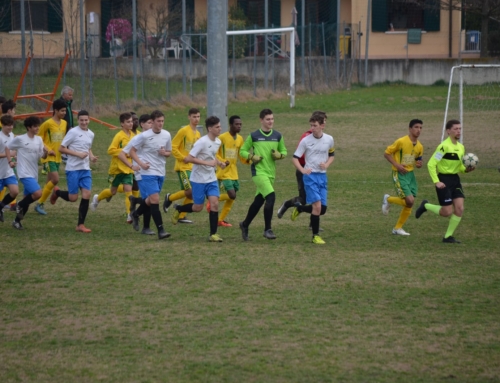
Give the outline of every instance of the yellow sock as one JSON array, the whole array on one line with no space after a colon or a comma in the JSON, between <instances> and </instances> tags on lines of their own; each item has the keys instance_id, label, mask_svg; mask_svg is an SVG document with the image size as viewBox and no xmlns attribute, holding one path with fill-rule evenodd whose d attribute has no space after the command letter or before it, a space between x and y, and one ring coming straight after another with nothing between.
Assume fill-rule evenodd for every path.
<instances>
[{"instance_id":1,"label":"yellow sock","mask_svg":"<svg viewBox=\"0 0 500 383\"><path fill-rule=\"evenodd\" d=\"M231 199L229 199L225 201L224 206L222 210L219 215L219 221L224 221L226 217L229 213L235 200Z\"/></svg>"},{"instance_id":2,"label":"yellow sock","mask_svg":"<svg viewBox=\"0 0 500 383\"><path fill-rule=\"evenodd\" d=\"M140 197L140 191L138 190L132 190L132 195L136 198Z\"/></svg>"},{"instance_id":3,"label":"yellow sock","mask_svg":"<svg viewBox=\"0 0 500 383\"><path fill-rule=\"evenodd\" d=\"M130 214L130 208L131 206L129 196L133 195L132 194L131 190L130 192L125 192L125 199L126 213L129 214Z\"/></svg>"},{"instance_id":4,"label":"yellow sock","mask_svg":"<svg viewBox=\"0 0 500 383\"><path fill-rule=\"evenodd\" d=\"M174 201L178 200L185 197L185 192L186 191L182 190L175 193L173 193L169 196L169 200L173 202Z\"/></svg>"},{"instance_id":5,"label":"yellow sock","mask_svg":"<svg viewBox=\"0 0 500 383\"><path fill-rule=\"evenodd\" d=\"M193 203L193 200L186 197L183 202L182 204L184 205L188 204ZM182 219L186 217L187 213L184 212L179 215L179 219Z\"/></svg>"},{"instance_id":6,"label":"yellow sock","mask_svg":"<svg viewBox=\"0 0 500 383\"><path fill-rule=\"evenodd\" d=\"M6 187L1 191L0 192L0 201L2 201L5 196L7 189L7 187Z\"/></svg>"},{"instance_id":7,"label":"yellow sock","mask_svg":"<svg viewBox=\"0 0 500 383\"><path fill-rule=\"evenodd\" d=\"M44 187L43 189L41 198L38 201L38 203L43 204L49 197L50 196L55 185L50 181L48 181Z\"/></svg>"},{"instance_id":8,"label":"yellow sock","mask_svg":"<svg viewBox=\"0 0 500 383\"><path fill-rule=\"evenodd\" d=\"M392 196L387 199L388 203L392 204L396 204L401 206L406 207L406 203L405 199L400 198L398 197L394 197Z\"/></svg>"},{"instance_id":9,"label":"yellow sock","mask_svg":"<svg viewBox=\"0 0 500 383\"><path fill-rule=\"evenodd\" d=\"M109 189L104 189L98 196L98 200L99 202L108 198L112 197L113 195L110 189L108 188Z\"/></svg>"},{"instance_id":10,"label":"yellow sock","mask_svg":"<svg viewBox=\"0 0 500 383\"><path fill-rule=\"evenodd\" d=\"M404 207L403 207L398 220L394 229L398 229L402 228L402 227L407 220L411 214L412 208Z\"/></svg>"},{"instance_id":11,"label":"yellow sock","mask_svg":"<svg viewBox=\"0 0 500 383\"><path fill-rule=\"evenodd\" d=\"M124 193L124 188L123 184L120 184L117 189L117 193Z\"/></svg>"},{"instance_id":12,"label":"yellow sock","mask_svg":"<svg viewBox=\"0 0 500 383\"><path fill-rule=\"evenodd\" d=\"M221 194L219 198L219 201L228 201L230 199L227 193L223 193L225 194Z\"/></svg>"}]
</instances>

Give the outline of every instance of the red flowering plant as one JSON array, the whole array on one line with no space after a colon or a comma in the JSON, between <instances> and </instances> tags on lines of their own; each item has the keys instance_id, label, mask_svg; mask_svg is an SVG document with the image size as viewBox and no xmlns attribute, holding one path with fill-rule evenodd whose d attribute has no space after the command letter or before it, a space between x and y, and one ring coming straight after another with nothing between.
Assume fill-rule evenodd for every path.
<instances>
[{"instance_id":1,"label":"red flowering plant","mask_svg":"<svg viewBox=\"0 0 500 383\"><path fill-rule=\"evenodd\" d=\"M105 36L107 42L111 42L113 36L120 39L125 42L131 39L132 35L132 27L130 22L126 19L111 19L107 27Z\"/></svg>"}]
</instances>

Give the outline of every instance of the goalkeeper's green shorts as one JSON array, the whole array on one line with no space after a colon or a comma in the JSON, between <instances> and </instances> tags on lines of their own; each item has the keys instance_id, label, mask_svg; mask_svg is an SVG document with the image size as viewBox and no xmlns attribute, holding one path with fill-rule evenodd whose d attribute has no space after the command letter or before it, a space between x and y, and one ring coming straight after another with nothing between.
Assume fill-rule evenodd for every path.
<instances>
[{"instance_id":1,"label":"goalkeeper's green shorts","mask_svg":"<svg viewBox=\"0 0 500 383\"><path fill-rule=\"evenodd\" d=\"M253 176L252 179L255 184L257 188L256 193L256 195L260 194L264 197L274 192L273 183L274 185L274 178L272 178L265 176Z\"/></svg>"}]
</instances>

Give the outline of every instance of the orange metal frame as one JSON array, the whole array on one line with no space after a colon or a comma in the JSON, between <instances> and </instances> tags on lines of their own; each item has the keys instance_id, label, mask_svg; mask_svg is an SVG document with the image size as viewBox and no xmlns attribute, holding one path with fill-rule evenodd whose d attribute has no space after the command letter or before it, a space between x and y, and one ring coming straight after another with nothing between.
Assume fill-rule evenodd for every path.
<instances>
[{"instance_id":1,"label":"orange metal frame","mask_svg":"<svg viewBox=\"0 0 500 383\"><path fill-rule=\"evenodd\" d=\"M14 102L21 99L35 99L43 102L47 104L45 111L41 112L37 112L15 115L13 119L26 119L27 117L34 116L42 118L45 117L51 117L54 113L50 110L56 93L63 75L65 67L69 58L70 54L68 51L65 56L52 92L50 93L44 93L29 95L19 95L23 83L31 61L32 56L28 55L22 74L15 93L13 99ZM118 129L118 127L93 117L90 117L90 120L98 123L112 129ZM78 114L78 111L73 111L74 116Z\"/></svg>"}]
</instances>

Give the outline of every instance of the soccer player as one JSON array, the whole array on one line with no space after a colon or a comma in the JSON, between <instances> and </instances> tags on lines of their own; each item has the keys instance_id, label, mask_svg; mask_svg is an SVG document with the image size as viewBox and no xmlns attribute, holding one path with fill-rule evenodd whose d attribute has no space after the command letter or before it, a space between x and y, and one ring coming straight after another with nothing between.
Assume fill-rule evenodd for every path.
<instances>
[{"instance_id":1,"label":"soccer player","mask_svg":"<svg viewBox=\"0 0 500 383\"><path fill-rule=\"evenodd\" d=\"M157 110L151 113L151 118L153 121L153 125L152 129L137 135L134 143L130 150L130 157L139 165L141 178L139 186L142 202L136 210L132 210L133 226L135 230L139 230L139 217L143 214L146 209L150 209L152 217L158 230L158 237L160 240L170 237L170 233L168 233L164 230L162 218L159 208L160 199L159 195L162 188L165 176L165 170L166 158L171 155L172 147L172 142L170 133L163 129L164 121L164 115L161 111Z\"/></svg>"},{"instance_id":2,"label":"soccer player","mask_svg":"<svg viewBox=\"0 0 500 383\"><path fill-rule=\"evenodd\" d=\"M382 214L387 215L389 212L391 204L396 204L402 206L402 210L395 226L392 231L392 234L406 236L411 235L402 228L409 217L418 191L418 187L414 172L414 167L418 168L422 167L423 146L418 140L422 130L423 121L418 119L412 119L409 124L409 134L398 139L391 145L387 147L384 153L384 157L392 164L392 177L396 193L396 196L385 194L383 198L382 209Z\"/></svg>"},{"instance_id":3,"label":"soccer player","mask_svg":"<svg viewBox=\"0 0 500 383\"><path fill-rule=\"evenodd\" d=\"M15 115L15 111L16 103L13 102L13 100L7 100L6 101L4 97L2 97L3 101L1 105L2 116L9 116L14 117ZM3 199L5 195L8 190L9 189L5 187L5 188L0 189L0 200ZM16 200L14 199L10 204L10 211L16 211ZM1 120L0 122L0 131L2 127L2 125ZM12 128L9 132L11 133L14 126L13 122ZM13 151L14 155L15 158L15 151Z\"/></svg>"},{"instance_id":4,"label":"soccer player","mask_svg":"<svg viewBox=\"0 0 500 383\"><path fill-rule=\"evenodd\" d=\"M464 200L465 196L463 190L460 180L459 173L467 173L473 171L474 167L465 167L462 162L465 151L464 146L459 142L461 134L461 123L457 120L449 120L445 126L448 138L440 144L428 162L428 170L436 189L439 205L430 204L427 200L423 200L416 212L417 220L425 211L430 211L443 217L450 217L448 228L442 240L445 243L461 243L453 235L461 220L464 209Z\"/></svg>"},{"instance_id":5,"label":"soccer player","mask_svg":"<svg viewBox=\"0 0 500 383\"><path fill-rule=\"evenodd\" d=\"M143 228L141 233L147 235L153 235L156 233L150 229L151 211L150 206L146 205L143 212ZM117 157L126 165L129 166L129 156L130 150L137 140L137 136L134 136ZM139 124L143 133L151 129L153 122L149 114L140 115ZM129 197L131 208L131 216L134 211L136 206L142 204L143 200L139 195L133 195ZM141 182L142 178L140 174L141 167L133 160L134 181L137 185ZM134 229L138 231L139 227L134 225ZM141 156L140 151L136 155Z\"/></svg>"},{"instance_id":6,"label":"soccer player","mask_svg":"<svg viewBox=\"0 0 500 383\"><path fill-rule=\"evenodd\" d=\"M79 188L81 191L82 197L80 202L78 219L76 229L77 232L88 233L92 231L84 225L89 206L89 202L91 195L92 179L90 167L90 162L96 162L99 158L94 156L91 149L93 144L94 134L88 127L90 121L88 111L82 110L77 115L78 121L78 125L68 131L59 149L61 153L66 154L68 158L65 170L66 174L68 190L64 192L55 186L50 198L50 202L53 206L59 197L68 202L76 202L78 198Z\"/></svg>"},{"instance_id":7,"label":"soccer player","mask_svg":"<svg viewBox=\"0 0 500 383\"><path fill-rule=\"evenodd\" d=\"M190 177L192 187L193 203L182 205L174 205L174 212L172 216L172 223L176 225L181 212L200 212L203 208L205 197L209 200L211 207L209 215L210 231L209 242L223 242L222 238L217 234L218 220L218 203L220 194L215 169L218 166L222 168L226 168L226 163L219 160L216 156L222 142L217 138L220 134L221 129L220 118L213 116L206 118L205 124L208 133L196 142L186 158L183 161L194 164Z\"/></svg>"},{"instance_id":8,"label":"soccer player","mask_svg":"<svg viewBox=\"0 0 500 383\"><path fill-rule=\"evenodd\" d=\"M38 134L42 139L45 146L50 150L46 160L42 161L48 168L47 181L42 191L42 195L35 207L35 211L42 215L46 215L47 214L44 208L44 203L50 196L54 187L59 183L59 169L61 161L61 153L59 152L59 148L66 133L67 127L66 128L67 123L64 119L66 112L66 105L63 100L58 99L53 102L53 117L42 123L39 130Z\"/></svg>"},{"instance_id":9,"label":"soccer player","mask_svg":"<svg viewBox=\"0 0 500 383\"><path fill-rule=\"evenodd\" d=\"M328 168L334 161L334 140L332 136L324 133L325 123L324 117L318 114L313 114L309 121L311 130L311 134L301 140L298 147L295 152L292 160L295 167L302 173L307 205L303 205L297 204L292 213L292 221L296 219L299 213L306 212L311 214L312 240L313 244L325 244L324 240L319 236L320 215L325 215L327 208L327 179L326 172ZM303 155L305 159L304 167L299 161Z\"/></svg>"},{"instance_id":10,"label":"soccer player","mask_svg":"<svg viewBox=\"0 0 500 383\"><path fill-rule=\"evenodd\" d=\"M218 157L221 161L226 163L226 168L217 168L216 176L219 183L220 192L226 191L219 198L219 202L225 201L224 206L219 216L218 226L229 227L233 226L225 220L229 213L236 197L236 193L239 189L237 162L239 156L241 162L245 164L249 164L248 160L240 156L240 149L244 142L243 138L240 134L242 126L242 121L240 117L235 115L229 118L229 131L222 134L218 137L221 141L221 145L218 152ZM210 201L207 204L207 210L210 214Z\"/></svg>"},{"instance_id":11,"label":"soccer player","mask_svg":"<svg viewBox=\"0 0 500 383\"><path fill-rule=\"evenodd\" d=\"M282 203L280 207L277 212L277 216L280 220L288 209L295 206L297 203L303 205L306 203L306 194L303 181L303 174L296 168L296 177L299 195L288 200ZM325 112L317 110L319 111L313 111L312 116L316 114L322 116L326 127L327 116ZM306 137L313 133L311 128L302 134L299 142ZM299 163L303 166L305 166L305 160L303 156L299 159ZM311 222L308 228L312 229ZM323 229L321 228L318 230L323 231Z\"/></svg>"},{"instance_id":12,"label":"soccer player","mask_svg":"<svg viewBox=\"0 0 500 383\"><path fill-rule=\"evenodd\" d=\"M24 197L17 205L16 210L17 216L11 225L16 229L21 230L24 228L21 222L28 210L30 204L34 202L40 198L42 194L41 188L38 182L38 161L42 158L47 158L48 152L43 143L42 139L37 135L40 125L40 118L31 116L25 119L24 124L28 133L13 138L8 145L9 150L17 150L17 173L20 180L24 187Z\"/></svg>"},{"instance_id":13,"label":"soccer player","mask_svg":"<svg viewBox=\"0 0 500 383\"><path fill-rule=\"evenodd\" d=\"M108 149L108 153L112 158L108 172L111 185L110 188L105 189L99 194L95 194L90 208L95 211L100 201L110 198L116 194L119 186L123 184L123 190L125 194L125 204L127 216L127 222L132 224L132 219L130 215L130 202L129 198L132 194L133 176L133 171L130 166L132 162L130 158L128 165L123 163L118 157L122 150L135 135L132 131L133 125L133 118L131 113L122 113L119 117L120 123L122 130L115 135Z\"/></svg>"},{"instance_id":14,"label":"soccer player","mask_svg":"<svg viewBox=\"0 0 500 383\"><path fill-rule=\"evenodd\" d=\"M286 157L287 152L282 135L278 131L273 130L274 120L273 112L269 109L265 109L260 112L260 118L261 128L250 134L245 141L240 151L241 156L252 161L251 169L252 175L252 179L255 184L257 189L255 198L253 202L250 206L246 218L239 225L242 232L242 238L246 241L249 239L248 234L248 230L251 223L258 213L263 204L264 206L264 218L265 226L263 236L269 240L276 239L276 235L272 231L271 224L275 200L275 194L273 186L276 175L276 166L275 161L280 160Z\"/></svg>"},{"instance_id":15,"label":"soccer player","mask_svg":"<svg viewBox=\"0 0 500 383\"><path fill-rule=\"evenodd\" d=\"M0 202L0 222L4 222L3 212L3 208L8 205L13 201L14 201L19 192L17 179L13 171L16 164L13 159L14 151L10 151L8 147L9 144L14 138L12 131L14 124L14 120L12 116L9 115L5 115L0 118L0 122L2 123L2 129L0 132L0 190L7 188L8 193L5 193Z\"/></svg>"},{"instance_id":16,"label":"soccer player","mask_svg":"<svg viewBox=\"0 0 500 383\"><path fill-rule=\"evenodd\" d=\"M10 99L1 104L3 105L1 106L2 114L3 115L10 115L13 117L15 114L15 109L17 104L12 100Z\"/></svg>"},{"instance_id":17,"label":"soccer player","mask_svg":"<svg viewBox=\"0 0 500 383\"><path fill-rule=\"evenodd\" d=\"M192 196L192 189L189 181L193 163L183 161L188 155L194 144L200 137L200 133L197 129L201 115L199 109L195 108L191 108L188 113L189 124L181 128L172 140L172 154L176 160L174 168L178 175L181 187L180 191L173 193L167 193L164 200L163 207L165 214L173 201L184 198L183 205L193 203ZM180 216L178 223L192 223L192 221L185 218L185 213Z\"/></svg>"}]
</instances>

